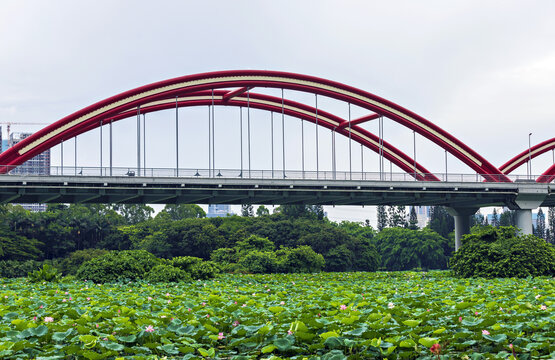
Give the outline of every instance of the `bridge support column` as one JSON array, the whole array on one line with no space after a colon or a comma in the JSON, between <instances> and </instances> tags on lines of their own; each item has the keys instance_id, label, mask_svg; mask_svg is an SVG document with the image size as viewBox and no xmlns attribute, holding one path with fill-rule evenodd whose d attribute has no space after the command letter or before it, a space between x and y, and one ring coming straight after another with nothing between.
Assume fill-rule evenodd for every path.
<instances>
[{"instance_id":1,"label":"bridge support column","mask_svg":"<svg viewBox=\"0 0 555 360\"><path fill-rule=\"evenodd\" d=\"M478 208L460 208L446 207L447 211L454 217L455 225L455 252L461 247L461 240L464 234L470 234L470 216L474 215L477 212Z\"/></svg>"},{"instance_id":2,"label":"bridge support column","mask_svg":"<svg viewBox=\"0 0 555 360\"><path fill-rule=\"evenodd\" d=\"M515 200L516 207L512 206L516 211L515 213L516 217L516 226L521 229L522 234L527 235L533 234L532 215L532 210L540 206L547 196L548 195L548 191L546 187L539 186L533 181L525 188L519 186L519 192ZM526 182L530 183L530 181L522 181Z\"/></svg>"},{"instance_id":3,"label":"bridge support column","mask_svg":"<svg viewBox=\"0 0 555 360\"><path fill-rule=\"evenodd\" d=\"M516 222L516 226L521 229L523 235L529 235L533 233L532 214L532 210L530 209L517 209L515 212Z\"/></svg>"}]
</instances>

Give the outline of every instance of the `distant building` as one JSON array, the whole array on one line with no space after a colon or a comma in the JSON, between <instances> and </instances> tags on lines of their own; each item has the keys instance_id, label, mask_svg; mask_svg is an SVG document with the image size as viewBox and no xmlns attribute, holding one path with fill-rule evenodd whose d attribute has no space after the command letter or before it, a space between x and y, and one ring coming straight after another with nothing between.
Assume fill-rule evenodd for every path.
<instances>
[{"instance_id":1,"label":"distant building","mask_svg":"<svg viewBox=\"0 0 555 360\"><path fill-rule=\"evenodd\" d=\"M415 206L415 209L417 216L418 223L417 224L419 228L423 228L426 227L429 221L430 217L430 206ZM409 209L409 216L410 214L410 207Z\"/></svg>"},{"instance_id":2,"label":"distant building","mask_svg":"<svg viewBox=\"0 0 555 360\"><path fill-rule=\"evenodd\" d=\"M51 164L50 149L32 158L11 171L12 174L29 175L50 175L50 168ZM1 132L2 134L2 129L0 126L0 139L3 152L4 151L31 135L33 133L13 133L9 134L9 139L2 139ZM45 204L19 204L25 209L36 212L46 211L47 205Z\"/></svg>"},{"instance_id":3,"label":"distant building","mask_svg":"<svg viewBox=\"0 0 555 360\"><path fill-rule=\"evenodd\" d=\"M206 216L209 218L216 217L225 217L229 215L234 215L234 214L231 210L231 205L225 204L214 204L208 206L208 211Z\"/></svg>"}]
</instances>

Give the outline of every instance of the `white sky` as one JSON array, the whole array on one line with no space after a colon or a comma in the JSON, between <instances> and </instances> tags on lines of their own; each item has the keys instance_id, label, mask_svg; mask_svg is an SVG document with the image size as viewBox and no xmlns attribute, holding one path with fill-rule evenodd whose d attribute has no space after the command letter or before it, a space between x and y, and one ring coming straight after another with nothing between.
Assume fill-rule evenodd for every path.
<instances>
[{"instance_id":1,"label":"white sky","mask_svg":"<svg viewBox=\"0 0 555 360\"><path fill-rule=\"evenodd\" d=\"M263 69L288 71L323 77L360 88L395 102L427 118L467 144L497 167L528 147L528 134L532 132L532 144L555 137L555 109L552 105L555 98L555 2L551 1L263 1L39 1L3 0L0 4L0 122L53 122L96 101L145 84L182 75L226 69ZM181 109L180 167L207 168L207 110L203 109ZM147 117L147 167L172 167L175 163L173 136L174 112L161 112ZM216 167L239 168L238 109L218 108L216 112ZM252 169L270 168L269 114L252 110ZM136 163L134 118L114 126L115 165L133 167ZM417 134L417 159L432 172L444 172L444 151ZM99 132L95 131L78 138L78 166L99 166ZM300 169L300 157L293 155L300 150L300 120L286 118L286 143L291 150L286 163L287 169ZM384 131L385 139L412 156L412 131L386 120ZM326 208L331 219L375 220L373 207ZM306 169L315 169L314 126L305 123ZM330 135L328 131L320 130L320 168L331 168ZM347 141L337 139L338 170L348 170ZM333 100L319 99L319 107L346 117L345 105ZM550 152L534 160L532 173L539 174L553 163ZM364 171L377 171L378 157L367 149L364 154ZM448 172L473 173L468 167L450 155ZM313 103L314 97L290 92L285 96ZM12 131L37 131L41 126L13 125ZM73 146L69 143L64 158L67 164L73 164ZM354 171L360 171L360 147L353 154ZM60 163L60 148L53 148L53 166ZM377 121L362 126L377 133ZM353 109L353 118L366 114L360 109ZM276 164L281 164L280 149L276 146ZM105 130L104 156L107 160L107 134ZM276 123L276 145L281 140ZM270 94L278 94L273 90L255 89ZM526 174L525 165L515 173Z\"/></svg>"}]
</instances>

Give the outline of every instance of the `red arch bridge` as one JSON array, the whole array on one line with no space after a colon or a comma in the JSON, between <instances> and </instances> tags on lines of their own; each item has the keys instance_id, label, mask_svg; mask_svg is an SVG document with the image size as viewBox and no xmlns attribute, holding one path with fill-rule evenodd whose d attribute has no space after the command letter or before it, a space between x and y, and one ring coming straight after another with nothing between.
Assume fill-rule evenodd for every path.
<instances>
[{"instance_id":1,"label":"red arch bridge","mask_svg":"<svg viewBox=\"0 0 555 360\"><path fill-rule=\"evenodd\" d=\"M21 202L197 203L312 204L337 205L446 205L455 217L457 247L462 234L468 231L470 215L483 206L506 206L517 211L518 224L526 234L532 232L531 209L541 206L554 206L555 163L538 176L517 177L510 174L518 167L555 148L555 138L530 147L501 166L496 167L467 145L432 122L401 106L366 91L329 80L300 74L271 71L239 70L194 74L149 84L111 97L91 105L61 119L24 139L0 155L0 198L1 202ZM242 150L240 169L224 170L215 167L214 128L214 109L217 105L246 109L250 135L250 108L272 113L272 146L271 169L263 171L250 168L250 136L248 140L248 167L244 167ZM87 132L107 127L110 134L109 166L105 166L100 145L100 167L64 167L64 163L42 176L29 175L18 171L18 166L49 149ZM452 155L471 169L472 175L433 174L416 160L416 149L412 157L383 139L383 119L393 121L419 134ZM146 156L141 160L141 116L149 113L176 108L175 147L175 169L145 168ZM179 166L179 107L208 107L208 169L186 169ZM285 116L301 119L301 123L310 122L316 124L316 171L306 171L304 165L304 134L301 154L287 154L287 156L302 156L302 169L286 170ZM125 168L112 167L112 124L120 120L137 117L137 150L136 165ZM352 170L352 142L379 154L379 171L374 173ZM327 129L332 133L331 170L320 170L319 163L318 129ZM347 137L349 145L348 159L339 159L349 163L349 171L338 171L335 146L336 135ZM318 97L330 98L343 102L348 110L348 116L341 116L318 108ZM274 114L282 130L282 153L274 157ZM309 104L286 98L284 90L314 95L314 103ZM379 128L377 136L360 125L371 121L378 122ZM402 175L385 171L384 160L403 170ZM367 111L363 117L351 118L351 105ZM258 91L267 88L281 89L281 96L272 96ZM282 167L275 169L275 157Z\"/></svg>"}]
</instances>

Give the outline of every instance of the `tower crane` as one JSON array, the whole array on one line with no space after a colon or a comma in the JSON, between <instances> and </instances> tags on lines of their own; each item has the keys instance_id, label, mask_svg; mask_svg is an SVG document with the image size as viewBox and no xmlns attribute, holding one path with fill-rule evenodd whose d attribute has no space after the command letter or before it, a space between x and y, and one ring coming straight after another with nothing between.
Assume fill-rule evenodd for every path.
<instances>
[{"instance_id":1,"label":"tower crane","mask_svg":"<svg viewBox=\"0 0 555 360\"><path fill-rule=\"evenodd\" d=\"M11 125L47 125L47 123L37 122L27 122L7 121L0 121L0 124L5 124L6 126L8 143L10 148L12 145L12 141L10 135ZM0 145L0 153L1 151L1 143ZM1 138L1 133L0 136Z\"/></svg>"}]
</instances>

